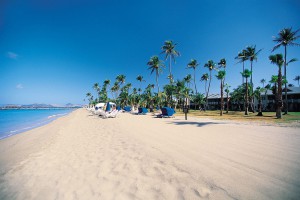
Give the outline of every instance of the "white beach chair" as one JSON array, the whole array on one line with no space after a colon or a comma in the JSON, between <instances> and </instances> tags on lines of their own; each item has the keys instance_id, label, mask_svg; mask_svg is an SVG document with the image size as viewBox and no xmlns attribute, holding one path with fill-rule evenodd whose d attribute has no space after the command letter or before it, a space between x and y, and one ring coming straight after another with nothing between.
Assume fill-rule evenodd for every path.
<instances>
[{"instance_id":1,"label":"white beach chair","mask_svg":"<svg viewBox=\"0 0 300 200\"><path fill-rule=\"evenodd\" d=\"M112 111L111 113L107 113L101 117L104 119L109 118L116 118L117 114L118 116L119 111L117 110Z\"/></svg>"}]
</instances>

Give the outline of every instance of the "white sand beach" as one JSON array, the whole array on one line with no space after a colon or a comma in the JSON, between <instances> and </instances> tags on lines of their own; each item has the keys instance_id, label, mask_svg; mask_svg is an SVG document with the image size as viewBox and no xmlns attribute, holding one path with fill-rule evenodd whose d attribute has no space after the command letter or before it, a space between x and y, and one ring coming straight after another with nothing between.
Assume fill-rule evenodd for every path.
<instances>
[{"instance_id":1,"label":"white sand beach","mask_svg":"<svg viewBox=\"0 0 300 200\"><path fill-rule=\"evenodd\" d=\"M189 118L186 122L183 117L167 118L159 119L150 115L134 115L125 113L113 119L103 119L92 115L84 109L78 109L69 115L58 119L47 125L0 141L0 199L41 199L45 200L62 199L122 199L223 199L279 199L300 199L300 128L264 126L195 118Z\"/></svg>"}]
</instances>

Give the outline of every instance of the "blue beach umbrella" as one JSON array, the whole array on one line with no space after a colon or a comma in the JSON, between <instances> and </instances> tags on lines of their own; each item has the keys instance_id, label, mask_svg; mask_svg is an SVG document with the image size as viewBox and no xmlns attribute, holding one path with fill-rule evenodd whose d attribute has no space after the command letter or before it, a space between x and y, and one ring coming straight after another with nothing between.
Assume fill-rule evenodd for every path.
<instances>
[{"instance_id":1,"label":"blue beach umbrella","mask_svg":"<svg viewBox=\"0 0 300 200\"><path fill-rule=\"evenodd\" d=\"M109 112L111 110L109 101L106 106L106 110L104 111Z\"/></svg>"}]
</instances>

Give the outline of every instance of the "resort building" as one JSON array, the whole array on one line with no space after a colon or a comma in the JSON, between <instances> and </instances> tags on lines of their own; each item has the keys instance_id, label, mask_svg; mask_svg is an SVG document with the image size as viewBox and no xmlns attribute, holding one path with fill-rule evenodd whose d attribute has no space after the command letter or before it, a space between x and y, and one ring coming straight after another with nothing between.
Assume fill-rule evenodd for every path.
<instances>
[{"instance_id":1,"label":"resort building","mask_svg":"<svg viewBox=\"0 0 300 200\"><path fill-rule=\"evenodd\" d=\"M300 87L287 87L288 109L289 111L298 112L300 111ZM272 91L273 90L268 90L267 93L261 93L262 101L262 111L275 111L275 96ZM219 110L220 108L220 98L221 98L220 94L210 94L208 97L208 109L213 110ZM236 102L238 101L232 101L229 95L229 110L233 110L237 111L239 110L243 110L244 102L242 101ZM227 96L225 95L223 96L224 102L224 110L226 110L227 102ZM258 108L258 99L254 98L254 107L256 111ZM282 98L284 102L285 96L285 88L283 88L282 94Z\"/></svg>"}]
</instances>

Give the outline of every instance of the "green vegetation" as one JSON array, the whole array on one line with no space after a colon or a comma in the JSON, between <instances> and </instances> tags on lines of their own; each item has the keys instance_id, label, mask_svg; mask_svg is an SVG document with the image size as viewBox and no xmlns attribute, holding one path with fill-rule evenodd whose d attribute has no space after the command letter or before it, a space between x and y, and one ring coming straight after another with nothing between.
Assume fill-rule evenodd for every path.
<instances>
[{"instance_id":1,"label":"green vegetation","mask_svg":"<svg viewBox=\"0 0 300 200\"><path fill-rule=\"evenodd\" d=\"M276 112L264 112L264 116L257 116L257 114L253 113L248 113L250 114L245 116L243 112L233 111L229 111L229 113L224 113L223 116L220 116L219 111L212 111L200 112L197 110L190 110L188 114L189 117L206 118L208 118L218 120L232 120L242 122L256 122L260 124L271 124L286 123L290 124L293 123L300 122L300 112L290 112L281 119L280 120L276 118ZM176 110L176 112L175 116L182 116L185 114L180 110ZM300 124L296 125L300 127Z\"/></svg>"},{"instance_id":2,"label":"green vegetation","mask_svg":"<svg viewBox=\"0 0 300 200\"><path fill-rule=\"evenodd\" d=\"M200 116L227 119L250 120L274 120L275 117L283 122L299 120L299 113L291 113L283 117L280 112L283 108L282 91L282 85L287 86L286 73L286 67L297 59L287 60L287 46L296 46L300 45L295 42L300 36L297 36L298 31L292 31L292 28L285 28L280 31L278 35L273 41L277 43L272 52L282 46L284 47L284 59L282 54L269 55L269 59L271 63L278 67L278 75L273 75L266 86L267 80L263 78L260 82L263 87L256 87L255 92L252 77L254 68L253 61L258 61L258 56L262 49L257 50L255 45L248 46L240 52L235 58L242 66L241 74L242 76L242 83L231 91L229 90L230 86L225 82L226 76L226 59L222 58L217 64L213 60L209 60L202 65L201 72L207 70L201 77L200 82L205 84L205 92L197 91L197 75L196 68L201 65L195 58L186 63L187 69L193 69L193 75L187 74L182 80L174 78L172 72L172 64L175 64L175 58L180 56L180 52L176 50L177 44L169 40L165 41L161 48L164 59L157 56L152 56L149 61L145 63L150 71L150 73L155 75L153 81L156 84L150 83L143 89L142 83L146 81L142 75L138 75L136 79L139 84L139 88L133 88L131 83L126 83L126 76L121 74L116 77L113 85L109 79L104 81L102 87L99 83L95 83L92 87L96 93L96 99L91 92L86 93L86 98L91 106L99 102L113 101L122 106L129 105L133 107L144 107L153 108L159 106L168 106L181 110L183 106L187 106L188 100L194 101L194 109L189 112L196 117ZM214 111L210 111L208 100L211 84L214 76L220 83L220 111ZM262 95L266 96L268 91L272 91L275 97L276 113L270 112L262 112ZM165 68L164 61L168 62L168 69L169 73L167 78L170 80L169 84L162 86L160 91L159 76ZM229 102L236 104L236 112L230 111ZM258 114L255 113L254 101L255 97L258 101ZM226 113L223 115L224 105L224 91L226 94ZM245 68L245 62L250 61L250 69ZM298 86L300 78L297 75L293 80L298 81ZM285 91L285 103L287 106L287 96ZM284 67L284 75L282 75L282 67ZM217 71L217 75L213 76L214 71ZM199 112L203 107L205 112ZM111 98L107 98L110 91ZM220 113L218 117L216 116L216 112ZM157 92L153 92L156 88ZM288 113L286 108L285 113Z\"/></svg>"}]
</instances>

